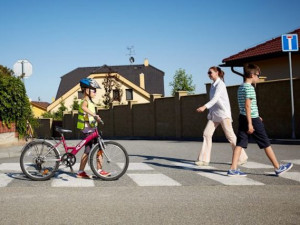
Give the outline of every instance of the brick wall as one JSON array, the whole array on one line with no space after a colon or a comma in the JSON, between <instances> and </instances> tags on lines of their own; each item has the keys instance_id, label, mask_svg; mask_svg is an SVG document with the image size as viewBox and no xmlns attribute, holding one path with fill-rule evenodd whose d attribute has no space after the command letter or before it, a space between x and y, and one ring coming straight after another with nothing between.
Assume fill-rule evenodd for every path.
<instances>
[{"instance_id":1,"label":"brick wall","mask_svg":"<svg viewBox=\"0 0 300 225\"><path fill-rule=\"evenodd\" d=\"M10 128L4 124L2 123L4 122L0 121L0 135L1 133L16 132L16 128L15 123L12 123L10 126Z\"/></svg>"}]
</instances>

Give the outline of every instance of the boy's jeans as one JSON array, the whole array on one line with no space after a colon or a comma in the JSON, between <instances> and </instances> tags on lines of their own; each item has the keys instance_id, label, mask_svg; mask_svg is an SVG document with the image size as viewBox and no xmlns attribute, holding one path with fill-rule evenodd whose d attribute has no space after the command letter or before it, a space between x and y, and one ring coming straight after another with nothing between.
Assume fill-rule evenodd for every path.
<instances>
[{"instance_id":1,"label":"boy's jeans","mask_svg":"<svg viewBox=\"0 0 300 225\"><path fill-rule=\"evenodd\" d=\"M212 137L216 128L221 124L222 127L224 132L227 139L230 143L232 147L232 151L235 148L237 139L232 127L232 124L231 119L227 118L220 122L214 122L210 120L208 120L206 127L203 134L203 143L202 148L198 157L198 161L208 162L209 163L210 161L212 145ZM246 161L248 157L244 149L242 149L240 159L239 157L239 162L243 162Z\"/></svg>"}]
</instances>

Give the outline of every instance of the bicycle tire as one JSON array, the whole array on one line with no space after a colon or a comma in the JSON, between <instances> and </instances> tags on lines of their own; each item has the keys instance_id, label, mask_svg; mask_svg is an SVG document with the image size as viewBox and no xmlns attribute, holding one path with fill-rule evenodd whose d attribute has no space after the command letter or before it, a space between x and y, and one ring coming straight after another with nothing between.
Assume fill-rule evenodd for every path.
<instances>
[{"instance_id":1,"label":"bicycle tire","mask_svg":"<svg viewBox=\"0 0 300 225\"><path fill-rule=\"evenodd\" d=\"M106 177L99 174L97 166L97 160L98 156L97 155L100 149L99 144L99 143L95 145L91 151L90 156L89 163L90 161L90 166L94 174L99 178L103 180L109 181L116 180L123 176L127 170L129 163L129 159L128 154L126 150L123 146L116 142L112 141L106 141L105 143L104 141L105 148L102 153L102 169L110 173L110 176L106 176Z\"/></svg>"},{"instance_id":2,"label":"bicycle tire","mask_svg":"<svg viewBox=\"0 0 300 225\"><path fill-rule=\"evenodd\" d=\"M22 172L29 178L36 181L44 181L49 179L54 176L55 173L58 169L60 162L60 156L59 152L51 143L44 140L38 140L36 141L32 141L25 145L22 151L20 158L20 164Z\"/></svg>"}]
</instances>

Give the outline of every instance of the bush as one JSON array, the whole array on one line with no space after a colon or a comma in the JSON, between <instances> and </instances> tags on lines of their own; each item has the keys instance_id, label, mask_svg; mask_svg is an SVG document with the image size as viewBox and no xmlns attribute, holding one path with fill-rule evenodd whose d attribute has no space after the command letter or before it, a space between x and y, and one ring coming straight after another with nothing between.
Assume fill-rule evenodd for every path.
<instances>
[{"instance_id":1,"label":"bush","mask_svg":"<svg viewBox=\"0 0 300 225\"><path fill-rule=\"evenodd\" d=\"M42 115L43 118L54 118L52 119L62 121L63 117L63 112L67 110L67 108L64 103L63 100L61 103L60 101L60 106L57 112L52 113L50 112L46 112L43 114Z\"/></svg>"},{"instance_id":2,"label":"bush","mask_svg":"<svg viewBox=\"0 0 300 225\"><path fill-rule=\"evenodd\" d=\"M32 112L29 100L26 94L26 90L24 85L21 79L14 77L12 70L2 66L0 66L0 103L1 101L0 108L0 119L6 126L10 127L11 123L15 122L17 131L22 138L26 133L26 125L27 119L29 122L34 121Z\"/></svg>"}]
</instances>

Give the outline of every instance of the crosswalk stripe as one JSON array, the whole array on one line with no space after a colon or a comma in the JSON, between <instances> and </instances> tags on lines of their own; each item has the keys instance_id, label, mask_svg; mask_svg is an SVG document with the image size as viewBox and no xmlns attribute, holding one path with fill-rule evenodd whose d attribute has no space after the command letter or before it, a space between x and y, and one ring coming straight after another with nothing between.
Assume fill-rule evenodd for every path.
<instances>
[{"instance_id":1,"label":"crosswalk stripe","mask_svg":"<svg viewBox=\"0 0 300 225\"><path fill-rule=\"evenodd\" d=\"M13 179L13 178L5 174L0 174L0 187L6 187Z\"/></svg>"},{"instance_id":2,"label":"crosswalk stripe","mask_svg":"<svg viewBox=\"0 0 300 225\"><path fill-rule=\"evenodd\" d=\"M286 172L282 174L279 177L292 180L299 182L300 182L300 172ZM273 172L267 172L264 174L269 175L273 175L274 177L275 173Z\"/></svg>"},{"instance_id":3,"label":"crosswalk stripe","mask_svg":"<svg viewBox=\"0 0 300 225\"><path fill-rule=\"evenodd\" d=\"M286 163L290 162L297 165L300 165L300 159L295 159L291 160L281 160Z\"/></svg>"},{"instance_id":4,"label":"crosswalk stripe","mask_svg":"<svg viewBox=\"0 0 300 225\"><path fill-rule=\"evenodd\" d=\"M3 163L1 164L0 165L0 171L21 171L20 163Z\"/></svg>"},{"instance_id":5,"label":"crosswalk stripe","mask_svg":"<svg viewBox=\"0 0 300 225\"><path fill-rule=\"evenodd\" d=\"M221 183L225 185L264 185L263 183L253 180L247 177L231 177L227 176L227 172L215 171L213 172L215 173L209 172L198 172L199 175L203 176Z\"/></svg>"},{"instance_id":6,"label":"crosswalk stripe","mask_svg":"<svg viewBox=\"0 0 300 225\"><path fill-rule=\"evenodd\" d=\"M282 173L281 177L285 178L299 182L300 182L300 173L298 172L287 172L283 174Z\"/></svg>"},{"instance_id":7,"label":"crosswalk stripe","mask_svg":"<svg viewBox=\"0 0 300 225\"><path fill-rule=\"evenodd\" d=\"M127 171L135 170L144 171L150 170L154 170L154 169L145 163L129 163L129 165ZM124 163L118 163L117 165L121 168L123 168Z\"/></svg>"},{"instance_id":8,"label":"crosswalk stripe","mask_svg":"<svg viewBox=\"0 0 300 225\"><path fill-rule=\"evenodd\" d=\"M274 168L273 166L265 164L254 162L248 162L245 164L241 165L241 167L252 169L265 169Z\"/></svg>"},{"instance_id":9,"label":"crosswalk stripe","mask_svg":"<svg viewBox=\"0 0 300 225\"><path fill-rule=\"evenodd\" d=\"M53 182L52 180L51 185L53 187L94 187L95 185L93 180L87 179L80 179L75 177L75 175L73 176L67 175L69 174L64 174L62 173L53 178Z\"/></svg>"},{"instance_id":10,"label":"crosswalk stripe","mask_svg":"<svg viewBox=\"0 0 300 225\"><path fill-rule=\"evenodd\" d=\"M163 174L127 174L137 185L142 186L181 186L181 184L169 177Z\"/></svg>"},{"instance_id":11,"label":"crosswalk stripe","mask_svg":"<svg viewBox=\"0 0 300 225\"><path fill-rule=\"evenodd\" d=\"M172 162L173 165L188 169L199 169L203 170L204 169L215 169L214 167L210 166L199 166L189 163L176 162Z\"/></svg>"}]
</instances>

